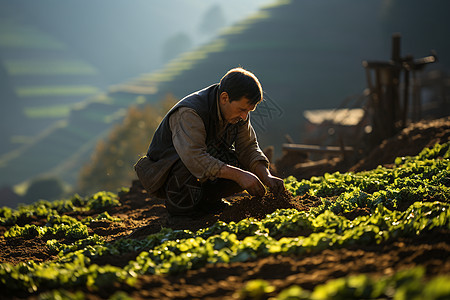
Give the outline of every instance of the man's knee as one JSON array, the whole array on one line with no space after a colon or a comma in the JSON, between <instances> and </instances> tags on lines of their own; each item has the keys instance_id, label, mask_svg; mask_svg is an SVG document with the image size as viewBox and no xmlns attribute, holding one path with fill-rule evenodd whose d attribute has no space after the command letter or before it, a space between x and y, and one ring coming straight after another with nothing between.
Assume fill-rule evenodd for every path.
<instances>
[{"instance_id":1,"label":"man's knee","mask_svg":"<svg viewBox=\"0 0 450 300\"><path fill-rule=\"evenodd\" d=\"M163 187L166 198L166 206L170 214L175 215L189 215L195 211L195 206L201 199L203 195L200 183L196 177L192 175L183 163L179 160L173 166Z\"/></svg>"}]
</instances>

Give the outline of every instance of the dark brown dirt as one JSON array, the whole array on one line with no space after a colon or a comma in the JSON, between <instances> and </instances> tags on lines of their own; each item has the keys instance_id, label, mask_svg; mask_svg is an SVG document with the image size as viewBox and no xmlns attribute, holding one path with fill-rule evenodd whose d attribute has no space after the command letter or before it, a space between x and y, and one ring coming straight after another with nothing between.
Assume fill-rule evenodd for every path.
<instances>
[{"instance_id":1,"label":"dark brown dirt","mask_svg":"<svg viewBox=\"0 0 450 300\"><path fill-rule=\"evenodd\" d=\"M370 209L366 207L362 208L357 207L351 211L343 214L347 219L352 220L360 216L365 216L370 215Z\"/></svg>"},{"instance_id":2,"label":"dark brown dirt","mask_svg":"<svg viewBox=\"0 0 450 300\"><path fill-rule=\"evenodd\" d=\"M20 262L25 262L29 260L33 260L36 262L41 262L54 259L57 257L50 254L46 246L46 240L39 238L30 239L22 238L12 238L7 240L2 236L0 239L0 246L1 252L0 259L0 263L8 262L9 263L16 264Z\"/></svg>"},{"instance_id":3,"label":"dark brown dirt","mask_svg":"<svg viewBox=\"0 0 450 300\"><path fill-rule=\"evenodd\" d=\"M411 156L417 155L423 148L432 147L437 143L444 143L450 141L450 117L445 118L429 121L424 121L412 124L393 137L382 142L379 146L372 150L368 156L362 159L355 165L349 169L349 171L356 172L373 169L380 165L392 166L396 157Z\"/></svg>"}]
</instances>

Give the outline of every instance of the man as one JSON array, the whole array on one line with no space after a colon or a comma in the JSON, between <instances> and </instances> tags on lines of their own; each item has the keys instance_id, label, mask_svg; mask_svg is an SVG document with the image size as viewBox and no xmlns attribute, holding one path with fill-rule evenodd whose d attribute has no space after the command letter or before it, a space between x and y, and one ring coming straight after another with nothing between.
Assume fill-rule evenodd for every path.
<instances>
[{"instance_id":1,"label":"man","mask_svg":"<svg viewBox=\"0 0 450 300\"><path fill-rule=\"evenodd\" d=\"M275 193L285 190L283 180L272 175L268 168L269 162L259 147L254 130L251 125L249 115L263 99L261 84L254 74L241 68L236 68L227 72L220 82L185 97L170 109L156 130L146 156L142 157L135 165L136 172L145 189L151 194L164 198L168 212L172 215L192 215L215 212L227 205L221 199L246 189L252 195L264 196L265 192L264 184Z\"/></svg>"}]
</instances>

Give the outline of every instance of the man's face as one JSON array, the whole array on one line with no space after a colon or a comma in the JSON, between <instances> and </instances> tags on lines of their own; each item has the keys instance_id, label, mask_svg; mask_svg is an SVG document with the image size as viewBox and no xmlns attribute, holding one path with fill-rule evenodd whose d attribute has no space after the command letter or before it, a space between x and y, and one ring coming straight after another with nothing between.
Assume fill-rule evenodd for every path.
<instances>
[{"instance_id":1,"label":"man's face","mask_svg":"<svg viewBox=\"0 0 450 300\"><path fill-rule=\"evenodd\" d=\"M247 120L249 112L255 110L257 104L250 104L248 99L244 97L239 100L230 102L228 94L226 92L222 92L219 98L220 109L223 117L228 123L235 124L241 120Z\"/></svg>"}]
</instances>

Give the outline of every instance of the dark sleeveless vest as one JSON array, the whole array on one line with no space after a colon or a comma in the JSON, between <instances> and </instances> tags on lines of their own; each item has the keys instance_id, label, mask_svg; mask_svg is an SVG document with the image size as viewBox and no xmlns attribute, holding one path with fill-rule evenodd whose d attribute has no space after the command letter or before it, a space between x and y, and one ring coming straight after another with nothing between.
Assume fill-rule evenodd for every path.
<instances>
[{"instance_id":1,"label":"dark sleeveless vest","mask_svg":"<svg viewBox=\"0 0 450 300\"><path fill-rule=\"evenodd\" d=\"M245 122L241 121L236 124L228 124L222 136L218 137L219 123L217 107L218 92L219 84L215 84L189 95L182 99L168 112L159 125L154 135L148 150L147 155L152 161L157 161L161 159L177 155L172 139L172 134L169 123L169 118L179 107L186 107L194 109L203 121L207 134L206 138L207 152L211 155L227 163L232 163L234 166L236 162L226 161L230 159L230 153L234 151L234 144L238 132L238 128ZM235 157L233 154L231 157Z\"/></svg>"}]
</instances>

